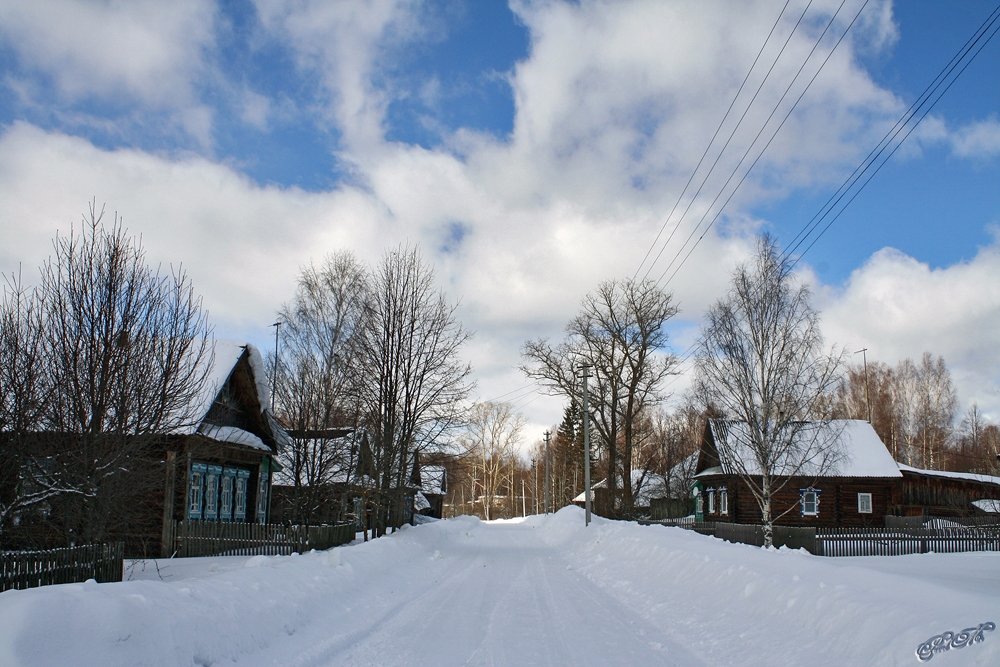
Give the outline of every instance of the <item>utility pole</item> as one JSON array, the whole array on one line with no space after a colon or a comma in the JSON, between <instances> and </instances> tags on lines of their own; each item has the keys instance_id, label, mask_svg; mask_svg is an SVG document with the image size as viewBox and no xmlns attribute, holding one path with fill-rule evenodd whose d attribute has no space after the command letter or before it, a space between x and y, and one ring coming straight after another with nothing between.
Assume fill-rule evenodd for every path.
<instances>
[{"instance_id":1,"label":"utility pole","mask_svg":"<svg viewBox=\"0 0 1000 667\"><path fill-rule=\"evenodd\" d=\"M861 353L863 354L866 395L866 401L868 416L868 421L870 425L872 421L872 411L870 399L870 395L866 356L867 348L854 352L854 354Z\"/></svg>"},{"instance_id":2,"label":"utility pole","mask_svg":"<svg viewBox=\"0 0 1000 667\"><path fill-rule=\"evenodd\" d=\"M532 494L533 500L533 514L538 514L537 487L537 462L533 457L532 462L533 492Z\"/></svg>"},{"instance_id":3,"label":"utility pole","mask_svg":"<svg viewBox=\"0 0 1000 667\"><path fill-rule=\"evenodd\" d=\"M584 430L585 477L584 481L585 489L585 526L589 526L591 519L592 502L591 479L591 457L589 431L589 414L588 391L589 370L591 367L588 363L581 366L582 372L582 383Z\"/></svg>"},{"instance_id":4,"label":"utility pole","mask_svg":"<svg viewBox=\"0 0 1000 667\"><path fill-rule=\"evenodd\" d=\"M525 488L525 484L523 475L521 480L522 492L522 517L526 517L526 503Z\"/></svg>"},{"instance_id":5,"label":"utility pole","mask_svg":"<svg viewBox=\"0 0 1000 667\"><path fill-rule=\"evenodd\" d=\"M278 371L279 357L279 334L281 323L279 320L270 326L275 327L275 354L274 365L272 371L272 391L271 402L272 414L275 414L275 408L276 388Z\"/></svg>"},{"instance_id":6,"label":"utility pole","mask_svg":"<svg viewBox=\"0 0 1000 667\"><path fill-rule=\"evenodd\" d=\"M545 438L545 513L550 514L551 479L550 472L550 444L551 432L547 429L544 434Z\"/></svg>"}]
</instances>

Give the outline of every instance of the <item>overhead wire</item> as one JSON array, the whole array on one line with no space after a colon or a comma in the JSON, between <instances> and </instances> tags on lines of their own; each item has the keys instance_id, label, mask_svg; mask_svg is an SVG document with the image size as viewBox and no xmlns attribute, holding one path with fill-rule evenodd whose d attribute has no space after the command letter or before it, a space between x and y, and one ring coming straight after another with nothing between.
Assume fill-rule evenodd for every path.
<instances>
[{"instance_id":1,"label":"overhead wire","mask_svg":"<svg viewBox=\"0 0 1000 667\"><path fill-rule=\"evenodd\" d=\"M781 10L725 113L699 160L653 241L633 275L634 281L672 218L717 138L771 38L791 0L787 0ZM731 134L720 152L719 157L724 153L736 131L739 127L774 67L774 65L783 53L792 35L805 15L804 11L771 66ZM643 276L645 278L670 241L686 214L686 210ZM705 177L691 201L696 200L707 179L711 174L719 160L718 156L715 162Z\"/></svg>"},{"instance_id":2,"label":"overhead wire","mask_svg":"<svg viewBox=\"0 0 1000 667\"><path fill-rule=\"evenodd\" d=\"M668 284L683 266L696 248L718 220L728 204L765 153L775 138L838 48L866 7L869 0L865 0L858 11L798 96L750 166L744 173L708 225L664 283L663 279L700 228L728 185L739 171L740 167L750 153L799 76L832 25L847 0L843 0L836 14L831 18L823 32L817 40L812 49L772 112L720 191L698 223L658 279L657 284Z\"/></svg>"},{"instance_id":3,"label":"overhead wire","mask_svg":"<svg viewBox=\"0 0 1000 667\"><path fill-rule=\"evenodd\" d=\"M867 177L848 200L813 239L801 254L791 262L792 267L805 255L836 221L925 118L1000 29L1000 25L993 27L1000 19L1000 6L999 4L980 26L931 82L863 161L793 239L784 257L788 260L840 203L862 178ZM905 128L906 132L883 158L884 154ZM927 105L914 124L909 123ZM873 166L881 157L881 162L869 173ZM980 43L992 27L993 32ZM948 81L941 93L937 92Z\"/></svg>"}]
</instances>

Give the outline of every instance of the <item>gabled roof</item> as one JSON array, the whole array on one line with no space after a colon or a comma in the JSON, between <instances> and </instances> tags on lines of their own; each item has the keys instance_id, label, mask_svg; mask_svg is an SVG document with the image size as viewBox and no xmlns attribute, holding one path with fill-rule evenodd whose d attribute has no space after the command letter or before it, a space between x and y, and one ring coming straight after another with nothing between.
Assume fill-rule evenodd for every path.
<instances>
[{"instance_id":1,"label":"gabled roof","mask_svg":"<svg viewBox=\"0 0 1000 667\"><path fill-rule=\"evenodd\" d=\"M289 444L288 435L274 417L270 409L270 394L262 356L253 344L227 340L214 340L211 344L208 354L200 361L205 374L205 384L191 407L192 421L178 432L189 435L196 433L219 441L246 446L254 449L273 450L260 436L237 426L215 423L205 421L242 359L247 364L252 385L245 393L253 392L253 405L245 405L244 409L256 412L259 429L269 441L272 437L278 447Z\"/></svg>"},{"instance_id":2,"label":"gabled roof","mask_svg":"<svg viewBox=\"0 0 1000 667\"><path fill-rule=\"evenodd\" d=\"M446 470L444 466L434 465L421 465L419 470L421 485L421 491L426 494L443 495L446 491Z\"/></svg>"},{"instance_id":3,"label":"gabled roof","mask_svg":"<svg viewBox=\"0 0 1000 667\"><path fill-rule=\"evenodd\" d=\"M633 498L635 506L649 506L650 499L664 497L666 493L663 477L653 472L634 468L631 472L632 480ZM608 488L607 477L591 485L592 490ZM585 502L585 490L573 498L572 502Z\"/></svg>"},{"instance_id":4,"label":"gabled roof","mask_svg":"<svg viewBox=\"0 0 1000 667\"><path fill-rule=\"evenodd\" d=\"M831 420L801 423L796 436L800 444L800 450L826 450L834 453L834 463L824 467L819 456L812 457L796 473L797 461L796 456L789 456L775 466L777 475L796 474L802 476L888 478L901 478L902 474L883 443L868 422L859 420ZM718 419L709 419L699 457L696 477L718 474L737 474L739 460L749 475L760 475L761 471L749 447L750 438L747 424L741 421Z\"/></svg>"}]
</instances>

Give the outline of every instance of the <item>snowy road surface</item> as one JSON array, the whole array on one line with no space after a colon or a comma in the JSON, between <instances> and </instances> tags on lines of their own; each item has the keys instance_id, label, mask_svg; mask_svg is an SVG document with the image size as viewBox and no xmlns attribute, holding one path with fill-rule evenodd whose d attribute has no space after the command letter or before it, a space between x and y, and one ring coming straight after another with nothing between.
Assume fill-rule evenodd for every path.
<instances>
[{"instance_id":1,"label":"snowy road surface","mask_svg":"<svg viewBox=\"0 0 1000 667\"><path fill-rule=\"evenodd\" d=\"M385 539L303 556L200 559L132 572L147 579L119 584L77 584L0 593L0 666L23 665L519 665L912 665L917 645L934 635L1000 619L1000 553L940 554L878 559L825 559L787 550L771 551L730 544L681 530L599 520L585 530L578 509L568 507L552 518L534 517L520 523L483 523L467 517L407 529ZM1000 631L978 644L934 655L933 665L1000 665Z\"/></svg>"}]
</instances>

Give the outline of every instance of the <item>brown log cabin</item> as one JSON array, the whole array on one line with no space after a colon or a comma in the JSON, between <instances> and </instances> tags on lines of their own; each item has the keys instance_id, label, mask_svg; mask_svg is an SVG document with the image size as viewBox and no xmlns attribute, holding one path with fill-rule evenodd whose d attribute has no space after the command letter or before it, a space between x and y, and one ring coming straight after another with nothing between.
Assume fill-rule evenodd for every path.
<instances>
[{"instance_id":1,"label":"brown log cabin","mask_svg":"<svg viewBox=\"0 0 1000 667\"><path fill-rule=\"evenodd\" d=\"M172 552L171 527L174 521L266 523L269 518L273 474L280 469L276 460L279 448L288 442L288 435L271 414L267 383L260 353L252 345L227 341L215 341L203 391L190 410L194 418L186 427L169 433L147 437L149 459L138 463L127 472L134 477L126 485L131 489L120 508L112 508L114 520L95 541L124 541L127 557L171 556ZM69 524L79 506L70 504L76 497L55 497L45 504L37 504L19 514L16 521L4 531L3 549L32 549L68 546L74 538ZM79 436L72 434L43 433L33 436L37 446L49 449L53 457L77 447Z\"/></svg>"},{"instance_id":2,"label":"brown log cabin","mask_svg":"<svg viewBox=\"0 0 1000 667\"><path fill-rule=\"evenodd\" d=\"M999 507L1000 503L982 502L1000 499L1000 477L918 469L895 462L869 423L858 420L837 420L816 425L832 439L831 447L840 455L828 467L810 472L808 465L796 476L776 478L780 489L773 497L771 508L777 524L790 526L845 527L884 526L886 516L947 517L983 515L983 507ZM739 452L743 422L711 418L706 426L695 472L694 494L696 502L695 520L753 524L761 522L761 510L749 487L736 471L738 467L731 458L738 455L743 462L752 458ZM750 476L759 487L760 475ZM752 462L745 471L753 473Z\"/></svg>"}]
</instances>

